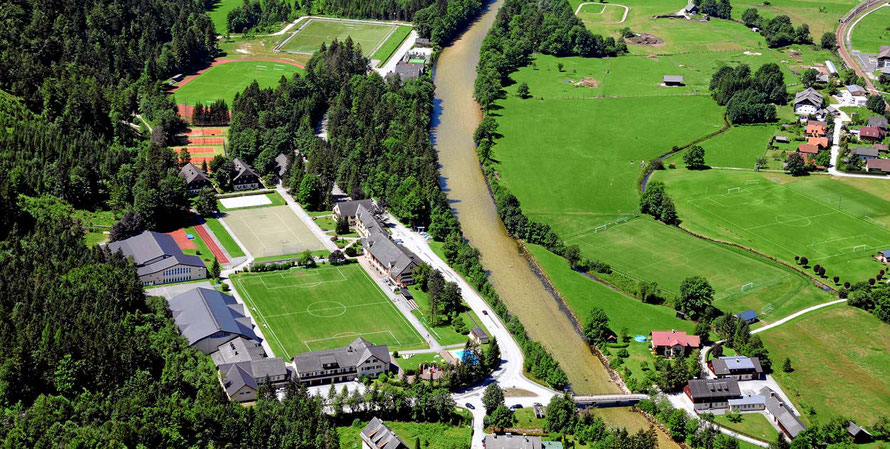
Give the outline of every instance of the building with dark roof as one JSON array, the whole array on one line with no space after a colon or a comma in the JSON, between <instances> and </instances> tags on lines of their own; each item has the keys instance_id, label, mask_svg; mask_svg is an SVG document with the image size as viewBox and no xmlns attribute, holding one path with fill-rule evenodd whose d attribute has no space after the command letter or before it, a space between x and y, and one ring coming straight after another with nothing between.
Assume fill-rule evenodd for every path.
<instances>
[{"instance_id":1,"label":"building with dark roof","mask_svg":"<svg viewBox=\"0 0 890 449\"><path fill-rule=\"evenodd\" d=\"M250 319L245 313L244 306L240 304L231 296L212 289L202 288L195 288L170 299L168 303L175 322L190 346L208 355L219 350L220 346L239 337L257 341L262 341L255 333Z\"/></svg>"},{"instance_id":2,"label":"building with dark roof","mask_svg":"<svg viewBox=\"0 0 890 449\"><path fill-rule=\"evenodd\" d=\"M251 361L238 362L219 366L219 379L230 401L239 402L248 402L256 400L259 387L263 382L268 382L274 387L279 386L289 380L290 372L281 356Z\"/></svg>"},{"instance_id":3,"label":"building with dark roof","mask_svg":"<svg viewBox=\"0 0 890 449\"><path fill-rule=\"evenodd\" d=\"M235 158L233 161L234 170L232 180L233 187L235 191L259 189L262 186L259 175L246 163L239 158Z\"/></svg>"},{"instance_id":4,"label":"building with dark roof","mask_svg":"<svg viewBox=\"0 0 890 449\"><path fill-rule=\"evenodd\" d=\"M808 88L795 94L794 105L794 113L800 115L807 115L814 114L821 110L824 102L824 97L816 90L812 88Z\"/></svg>"},{"instance_id":5,"label":"building with dark roof","mask_svg":"<svg viewBox=\"0 0 890 449\"><path fill-rule=\"evenodd\" d=\"M138 235L127 239L110 243L106 246L112 252L120 251L123 255L130 258L136 264L137 274L144 285L154 285L203 279L207 278L207 269L199 256L185 255L171 236L151 231L146 231Z\"/></svg>"},{"instance_id":6,"label":"building with dark roof","mask_svg":"<svg viewBox=\"0 0 890 449\"><path fill-rule=\"evenodd\" d=\"M735 317L743 321L747 324L752 324L758 321L759 317L756 311L748 309L735 315Z\"/></svg>"},{"instance_id":7,"label":"building with dark roof","mask_svg":"<svg viewBox=\"0 0 890 449\"><path fill-rule=\"evenodd\" d=\"M364 204L359 204L356 210L354 222L356 229L361 236L368 237L376 233L387 234L386 227L377 217L376 214L377 208L375 203L371 209L366 208Z\"/></svg>"},{"instance_id":8,"label":"building with dark roof","mask_svg":"<svg viewBox=\"0 0 890 449\"><path fill-rule=\"evenodd\" d=\"M882 45L879 50L877 57L877 67L881 68L890 66L890 46Z\"/></svg>"},{"instance_id":9,"label":"building with dark roof","mask_svg":"<svg viewBox=\"0 0 890 449\"><path fill-rule=\"evenodd\" d=\"M720 410L728 408L728 401L731 399L739 399L741 395L737 380L731 378L727 379L691 379L684 388L684 392L692 400L696 412L715 410Z\"/></svg>"},{"instance_id":10,"label":"building with dark roof","mask_svg":"<svg viewBox=\"0 0 890 449\"><path fill-rule=\"evenodd\" d=\"M401 245L394 242L387 233L380 232L372 232L368 237L362 238L363 251L373 266L396 284L403 287L414 283L413 271L421 261L413 252Z\"/></svg>"},{"instance_id":11,"label":"building with dark roof","mask_svg":"<svg viewBox=\"0 0 890 449\"><path fill-rule=\"evenodd\" d=\"M405 442L378 418L374 417L363 429L360 433L363 449L410 449Z\"/></svg>"},{"instance_id":12,"label":"building with dark roof","mask_svg":"<svg viewBox=\"0 0 890 449\"><path fill-rule=\"evenodd\" d=\"M880 128L886 132L888 128L888 121L886 117L880 116L870 116L867 122L867 126Z\"/></svg>"},{"instance_id":13,"label":"building with dark roof","mask_svg":"<svg viewBox=\"0 0 890 449\"><path fill-rule=\"evenodd\" d=\"M259 360L266 357L266 353L260 342L258 341L242 337L238 337L219 346L216 351L210 354L210 355L216 366L220 366L226 364Z\"/></svg>"},{"instance_id":14,"label":"building with dark roof","mask_svg":"<svg viewBox=\"0 0 890 449\"><path fill-rule=\"evenodd\" d=\"M483 440L483 447L486 449L543 449L544 446L542 438L538 436L514 435L506 434L508 435L486 434Z\"/></svg>"},{"instance_id":15,"label":"building with dark roof","mask_svg":"<svg viewBox=\"0 0 890 449\"><path fill-rule=\"evenodd\" d=\"M312 385L327 385L333 382L343 382L352 381L361 376L368 376L373 377L390 370L391 360L387 345L375 345L362 338L358 338L345 347L322 351L306 352L293 357L294 365L296 369L296 377L302 382Z\"/></svg>"},{"instance_id":16,"label":"building with dark roof","mask_svg":"<svg viewBox=\"0 0 890 449\"><path fill-rule=\"evenodd\" d=\"M851 153L852 155L859 158L860 160L865 161L869 159L876 159L879 155L879 151L877 148L869 147L860 147L852 148Z\"/></svg>"},{"instance_id":17,"label":"building with dark roof","mask_svg":"<svg viewBox=\"0 0 890 449\"><path fill-rule=\"evenodd\" d=\"M751 357L736 356L732 357L723 357L713 360L708 363L709 369L720 379L731 378L738 380L745 380L760 379L763 374L763 370L757 357Z\"/></svg>"},{"instance_id":18,"label":"building with dark roof","mask_svg":"<svg viewBox=\"0 0 890 449\"><path fill-rule=\"evenodd\" d=\"M476 344L489 344L490 339L487 333L480 327L475 327L471 329L469 336Z\"/></svg>"},{"instance_id":19,"label":"building with dark roof","mask_svg":"<svg viewBox=\"0 0 890 449\"><path fill-rule=\"evenodd\" d=\"M181 177L185 180L188 190L191 195L196 195L202 188L213 188L210 180L203 171L191 163L186 163L181 169L179 175Z\"/></svg>"},{"instance_id":20,"label":"building with dark roof","mask_svg":"<svg viewBox=\"0 0 890 449\"><path fill-rule=\"evenodd\" d=\"M684 77L681 75L663 75L663 84L666 86L684 86Z\"/></svg>"},{"instance_id":21,"label":"building with dark roof","mask_svg":"<svg viewBox=\"0 0 890 449\"><path fill-rule=\"evenodd\" d=\"M338 220L342 217L346 217L350 222L350 224L355 222L359 207L363 207L373 215L375 213L379 211L375 201L369 198L369 199L342 201L335 203L332 209L333 214L335 219Z\"/></svg>"},{"instance_id":22,"label":"building with dark roof","mask_svg":"<svg viewBox=\"0 0 890 449\"><path fill-rule=\"evenodd\" d=\"M890 159L870 159L866 161L866 171L871 172L877 172L890 173Z\"/></svg>"},{"instance_id":23,"label":"building with dark roof","mask_svg":"<svg viewBox=\"0 0 890 449\"><path fill-rule=\"evenodd\" d=\"M773 390L768 387L764 387L759 392L760 395L765 397L765 403L766 409L771 419L789 439L793 439L801 432L807 428L790 408Z\"/></svg>"},{"instance_id":24,"label":"building with dark roof","mask_svg":"<svg viewBox=\"0 0 890 449\"><path fill-rule=\"evenodd\" d=\"M866 444L874 441L874 436L865 429L850 421L846 428L848 434L852 437L855 444Z\"/></svg>"},{"instance_id":25,"label":"building with dark roof","mask_svg":"<svg viewBox=\"0 0 890 449\"><path fill-rule=\"evenodd\" d=\"M401 61L396 64L393 72L388 75L393 77L398 76L402 82L407 80L419 78L424 72L427 64L407 61Z\"/></svg>"}]
</instances>

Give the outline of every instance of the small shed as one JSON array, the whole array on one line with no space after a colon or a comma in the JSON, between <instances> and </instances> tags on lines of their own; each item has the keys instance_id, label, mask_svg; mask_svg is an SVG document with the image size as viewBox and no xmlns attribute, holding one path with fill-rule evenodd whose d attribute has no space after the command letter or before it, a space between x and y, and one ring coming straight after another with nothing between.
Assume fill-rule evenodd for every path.
<instances>
[{"instance_id":1,"label":"small shed","mask_svg":"<svg viewBox=\"0 0 890 449\"><path fill-rule=\"evenodd\" d=\"M414 298L410 291L406 288L402 287L399 288L400 292L406 299L407 300L413 300Z\"/></svg>"},{"instance_id":2,"label":"small shed","mask_svg":"<svg viewBox=\"0 0 890 449\"><path fill-rule=\"evenodd\" d=\"M872 442L875 438L866 430L858 426L854 422L850 421L846 429L853 439L855 444L863 444Z\"/></svg>"},{"instance_id":3,"label":"small shed","mask_svg":"<svg viewBox=\"0 0 890 449\"><path fill-rule=\"evenodd\" d=\"M478 327L474 327L470 332L470 338L478 344L488 344L490 339L486 332L482 328Z\"/></svg>"},{"instance_id":4,"label":"small shed","mask_svg":"<svg viewBox=\"0 0 890 449\"><path fill-rule=\"evenodd\" d=\"M735 315L737 319L743 320L746 324L751 324L759 320L758 314L753 310L747 310Z\"/></svg>"},{"instance_id":5,"label":"small shed","mask_svg":"<svg viewBox=\"0 0 890 449\"><path fill-rule=\"evenodd\" d=\"M838 71L835 65L832 61L826 59L825 64L825 65L830 75L834 76L838 76Z\"/></svg>"},{"instance_id":6,"label":"small shed","mask_svg":"<svg viewBox=\"0 0 890 449\"><path fill-rule=\"evenodd\" d=\"M684 77L681 75L663 75L663 84L666 86L684 86Z\"/></svg>"},{"instance_id":7,"label":"small shed","mask_svg":"<svg viewBox=\"0 0 890 449\"><path fill-rule=\"evenodd\" d=\"M790 138L787 136L776 136L774 140L775 142L782 143L790 143Z\"/></svg>"}]
</instances>

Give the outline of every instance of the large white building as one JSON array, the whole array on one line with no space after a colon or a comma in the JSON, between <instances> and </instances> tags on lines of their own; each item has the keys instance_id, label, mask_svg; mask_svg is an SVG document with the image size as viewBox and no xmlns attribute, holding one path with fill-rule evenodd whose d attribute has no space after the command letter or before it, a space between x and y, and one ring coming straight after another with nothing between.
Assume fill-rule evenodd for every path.
<instances>
[{"instance_id":1,"label":"large white building","mask_svg":"<svg viewBox=\"0 0 890 449\"><path fill-rule=\"evenodd\" d=\"M303 353L293 357L297 379L309 385L327 385L333 382L343 382L352 381L362 376L374 377L390 370L391 360L387 345L375 345L362 338L358 338L346 347L329 350Z\"/></svg>"},{"instance_id":2,"label":"large white building","mask_svg":"<svg viewBox=\"0 0 890 449\"><path fill-rule=\"evenodd\" d=\"M137 268L137 274L144 285L154 285L203 279L207 278L207 269L199 256L185 255L171 236L151 231L146 231L136 236L108 244L108 249L112 252L120 251L124 256L131 258Z\"/></svg>"}]
</instances>

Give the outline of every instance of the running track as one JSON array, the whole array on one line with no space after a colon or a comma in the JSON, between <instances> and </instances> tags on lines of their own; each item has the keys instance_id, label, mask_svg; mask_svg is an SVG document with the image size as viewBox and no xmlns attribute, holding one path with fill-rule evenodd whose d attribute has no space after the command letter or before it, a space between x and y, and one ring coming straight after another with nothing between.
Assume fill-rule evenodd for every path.
<instances>
[{"instance_id":1,"label":"running track","mask_svg":"<svg viewBox=\"0 0 890 449\"><path fill-rule=\"evenodd\" d=\"M214 255L217 259L220 264L224 264L229 263L229 261L225 254L219 247L211 236L205 228L203 224L198 224L194 226L195 231L197 232L209 249Z\"/></svg>"}]
</instances>

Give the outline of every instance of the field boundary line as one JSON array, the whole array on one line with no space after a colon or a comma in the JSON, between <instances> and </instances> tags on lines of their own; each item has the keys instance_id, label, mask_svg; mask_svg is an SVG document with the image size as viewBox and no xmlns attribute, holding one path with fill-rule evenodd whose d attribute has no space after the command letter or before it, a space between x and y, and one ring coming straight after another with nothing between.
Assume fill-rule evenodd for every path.
<instances>
[{"instance_id":1,"label":"field boundary line","mask_svg":"<svg viewBox=\"0 0 890 449\"><path fill-rule=\"evenodd\" d=\"M287 354L287 349L275 332L271 326L268 326L268 319L258 310L260 310L247 289L242 284L239 277L236 277L231 279L233 283L238 285L235 287L241 287L241 289L244 293L243 297L245 301L245 305L248 301L251 303L250 308L251 315L255 314L259 316L266 328L278 344L284 354L278 355L284 358ZM254 317L254 320L259 324L261 323ZM266 334L264 330L262 334Z\"/></svg>"},{"instance_id":2,"label":"field boundary line","mask_svg":"<svg viewBox=\"0 0 890 449\"><path fill-rule=\"evenodd\" d=\"M347 332L336 335L330 337L307 340L303 342L309 351L313 351L313 350L309 343L345 338L357 338L362 337L365 335L371 335L385 333L389 333L391 338L396 341L399 346L403 346L400 341L391 330L378 330L380 331L366 332Z\"/></svg>"},{"instance_id":3,"label":"field boundary line","mask_svg":"<svg viewBox=\"0 0 890 449\"><path fill-rule=\"evenodd\" d=\"M398 307L382 289L380 285L374 280L366 270L365 267L359 264L360 270L364 275L376 288L379 294L383 296L386 302L390 304L391 309L395 309L395 311L405 325L412 330L412 331L420 340L421 344L427 344L426 340L408 320L403 313Z\"/></svg>"}]
</instances>

